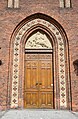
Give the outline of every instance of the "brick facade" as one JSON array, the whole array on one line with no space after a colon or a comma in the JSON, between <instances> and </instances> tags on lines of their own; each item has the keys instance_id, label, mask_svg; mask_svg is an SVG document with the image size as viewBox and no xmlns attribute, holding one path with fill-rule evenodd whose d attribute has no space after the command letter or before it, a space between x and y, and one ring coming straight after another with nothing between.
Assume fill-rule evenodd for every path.
<instances>
[{"instance_id":1,"label":"brick facade","mask_svg":"<svg viewBox=\"0 0 78 119\"><path fill-rule=\"evenodd\" d=\"M12 83L10 75L11 68L9 68L9 65L13 62L10 62L12 58L12 57L10 54L11 50L14 50L9 48L11 48L11 46L9 46L14 44L11 44L11 37L14 30L19 23L23 24L21 21L27 17L33 14L37 13L41 13L49 16L56 20L64 29L66 33L68 39L69 49L69 56L70 71L71 89L71 94L72 100L69 102L71 102L72 110L77 111L78 111L78 98L77 100L78 94L78 80L77 82L78 77L75 73L74 70L73 61L77 60L78 58L78 52L77 54L78 46L78 9L78 1L72 0L72 8L63 8L63 9L59 7L59 0L49 0L48 2L44 0L35 0L31 2L31 1L24 0L20 0L20 7L17 9L11 8L13 9L7 8L7 0L2 0L4 1L0 2L0 60L2 61L2 65L0 65L0 110L10 108L10 102L11 100L10 98L8 102L7 94L8 96L9 94L11 99L11 95L9 92L11 92L11 87L12 89L11 83ZM11 86L8 90L8 85ZM18 27L19 29L19 26Z\"/></svg>"}]
</instances>

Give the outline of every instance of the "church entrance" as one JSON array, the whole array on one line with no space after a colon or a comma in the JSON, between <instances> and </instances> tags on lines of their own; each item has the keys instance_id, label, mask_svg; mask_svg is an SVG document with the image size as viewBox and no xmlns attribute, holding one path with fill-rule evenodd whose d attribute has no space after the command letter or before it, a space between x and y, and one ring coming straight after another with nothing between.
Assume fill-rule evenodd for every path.
<instances>
[{"instance_id":1,"label":"church entrance","mask_svg":"<svg viewBox=\"0 0 78 119\"><path fill-rule=\"evenodd\" d=\"M31 35L30 36L27 40L25 47L24 68L25 68L24 71L25 71L24 76L25 77L24 84L24 107L27 108L54 108L54 93L53 76L53 50L52 45L47 34L44 34L46 33L39 30L37 31L36 31Z\"/></svg>"},{"instance_id":2,"label":"church entrance","mask_svg":"<svg viewBox=\"0 0 78 119\"><path fill-rule=\"evenodd\" d=\"M41 50L41 52L37 50L36 50L33 52L31 52L30 50L26 52L25 57L25 82L24 97L24 107L27 108L54 108L54 99L53 84L53 67L52 54L52 50L48 52L49 51L44 52L44 50Z\"/></svg>"},{"instance_id":3,"label":"church entrance","mask_svg":"<svg viewBox=\"0 0 78 119\"><path fill-rule=\"evenodd\" d=\"M10 56L11 56L10 65L10 72L9 79L8 88L9 90L10 84L12 84L12 88L10 92L8 91L8 95L9 97L11 93L11 103L8 96L8 101L10 102L11 108L16 108L20 107L27 108L36 108L41 109L39 108L54 109L71 109L71 101L70 86L70 78L69 71L70 73L69 67L69 63L68 44L68 40L65 32L61 25L55 20L54 19L42 14L35 14L25 19L25 21L21 22L17 27L14 32L12 36Z\"/></svg>"}]
</instances>

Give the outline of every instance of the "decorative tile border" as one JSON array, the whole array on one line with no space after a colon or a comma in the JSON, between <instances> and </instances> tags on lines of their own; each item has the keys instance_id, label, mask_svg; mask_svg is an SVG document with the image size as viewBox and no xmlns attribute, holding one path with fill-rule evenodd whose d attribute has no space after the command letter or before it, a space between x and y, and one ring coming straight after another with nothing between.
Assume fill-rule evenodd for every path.
<instances>
[{"instance_id":1,"label":"decorative tile border","mask_svg":"<svg viewBox=\"0 0 78 119\"><path fill-rule=\"evenodd\" d=\"M14 47L13 62L13 70L12 85L12 93L11 104L11 108L15 108L18 107L18 89L19 73L19 67L20 63L19 61L19 57L20 51L19 53L20 49L20 42L22 38L22 37L26 31L34 25L39 24L41 24L47 27L53 32L57 39L58 47L58 52L57 50L58 54L58 58L59 72L59 76L60 92L60 107L67 107L66 94L66 80L65 73L66 75L65 68L65 58L64 51L65 47L64 46L64 42L62 37L58 29L52 24L47 21L37 18L39 19L35 19L29 22L22 27L17 34L14 42Z\"/></svg>"}]
</instances>

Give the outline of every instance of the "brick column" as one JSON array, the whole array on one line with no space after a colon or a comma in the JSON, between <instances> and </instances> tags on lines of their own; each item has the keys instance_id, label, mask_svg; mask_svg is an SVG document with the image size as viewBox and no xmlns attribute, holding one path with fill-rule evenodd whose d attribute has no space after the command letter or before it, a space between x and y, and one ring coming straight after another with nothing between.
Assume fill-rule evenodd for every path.
<instances>
[{"instance_id":1,"label":"brick column","mask_svg":"<svg viewBox=\"0 0 78 119\"><path fill-rule=\"evenodd\" d=\"M19 0L14 0L14 8L19 8Z\"/></svg>"}]
</instances>

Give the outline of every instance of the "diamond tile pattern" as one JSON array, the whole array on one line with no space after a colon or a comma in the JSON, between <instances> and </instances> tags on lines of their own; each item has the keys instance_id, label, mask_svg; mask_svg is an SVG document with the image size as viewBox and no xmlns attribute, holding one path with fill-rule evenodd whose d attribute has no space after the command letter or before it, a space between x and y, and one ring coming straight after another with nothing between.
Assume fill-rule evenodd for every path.
<instances>
[{"instance_id":1,"label":"diamond tile pattern","mask_svg":"<svg viewBox=\"0 0 78 119\"><path fill-rule=\"evenodd\" d=\"M42 19L36 19L34 20L33 20L24 25L19 31L16 36L14 43L14 51L13 58L14 56L13 61L13 71L12 86L12 94L11 103L11 107L18 107L18 89L19 73L19 69L20 71L19 67L20 63L19 57L20 51L19 53L20 49L20 42L22 38L22 37L26 31L27 30L33 26L33 25L40 24L44 25L44 26L49 28L53 33L56 37L57 38L58 48L57 50L58 54L58 63L59 67L58 65L59 69L58 70L59 76L60 92L60 107L65 107L67 106L66 97L66 81L65 72L66 74L65 69L65 61L64 50L65 50L64 46L64 42L62 37L58 29L52 24L47 21L46 21ZM16 81L17 83L17 84L15 83ZM17 96L14 95L17 94ZM64 91L63 89L64 87Z\"/></svg>"}]
</instances>

